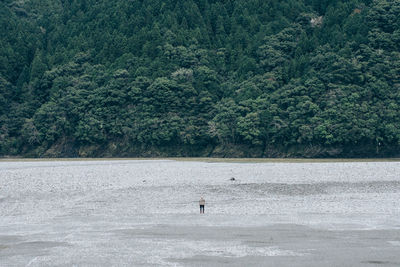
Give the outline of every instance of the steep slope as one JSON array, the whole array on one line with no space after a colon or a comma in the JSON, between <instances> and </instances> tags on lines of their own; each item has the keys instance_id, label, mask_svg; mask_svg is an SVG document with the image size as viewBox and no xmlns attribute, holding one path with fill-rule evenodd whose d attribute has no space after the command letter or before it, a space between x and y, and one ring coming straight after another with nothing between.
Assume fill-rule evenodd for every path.
<instances>
[{"instance_id":1,"label":"steep slope","mask_svg":"<svg viewBox=\"0 0 400 267\"><path fill-rule=\"evenodd\" d=\"M0 154L32 156L172 156L327 157L363 157L398 156L400 137L400 1L391 0L359 1L293 1L253 0L125 1L72 1L31 0L27 1L3 1L0 5L0 24L3 30L0 36Z\"/></svg>"}]
</instances>

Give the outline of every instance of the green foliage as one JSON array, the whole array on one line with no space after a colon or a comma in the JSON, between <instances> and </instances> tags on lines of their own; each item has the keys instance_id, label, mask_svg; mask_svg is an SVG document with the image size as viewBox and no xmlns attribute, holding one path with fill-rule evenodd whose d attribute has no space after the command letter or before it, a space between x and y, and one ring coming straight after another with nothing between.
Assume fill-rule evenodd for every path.
<instances>
[{"instance_id":1,"label":"green foliage","mask_svg":"<svg viewBox=\"0 0 400 267\"><path fill-rule=\"evenodd\" d=\"M216 146L244 145L258 148L277 147L285 149L300 147L340 148L338 154L348 148L361 147L378 155L385 149L398 148L400 141L400 2L395 0L322 0L252 0L213 1L209 0L149 1L104 0L66 1L33 0L29 1L1 1L0 6L0 133L0 155L35 153L39 156L67 140L74 151L86 146L91 146L103 151L116 144L126 152L148 147L191 147L195 149Z\"/></svg>"}]
</instances>

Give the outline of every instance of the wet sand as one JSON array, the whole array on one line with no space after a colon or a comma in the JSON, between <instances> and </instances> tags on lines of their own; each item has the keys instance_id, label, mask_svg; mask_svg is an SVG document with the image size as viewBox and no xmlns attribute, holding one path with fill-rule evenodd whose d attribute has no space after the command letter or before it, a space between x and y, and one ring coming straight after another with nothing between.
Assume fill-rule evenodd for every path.
<instances>
[{"instance_id":1,"label":"wet sand","mask_svg":"<svg viewBox=\"0 0 400 267\"><path fill-rule=\"evenodd\" d=\"M80 233L97 253L90 254L90 249L75 242L80 239L76 237L73 243L46 240L45 236L34 236L12 236L4 235L0 236L0 264L10 266L117 266L140 265L146 266L167 265L200 266L400 266L400 230L325 230L290 224L279 224L266 227L221 227L160 225L142 228L123 228L104 231L103 230ZM162 262L145 262L139 257L129 257L129 252L134 256L145 246L154 248L156 253L161 251L165 254L170 253L170 257L164 258ZM195 247L193 256L187 257L173 257L180 252L173 253L167 247ZM60 258L64 258L64 262L59 262Z\"/></svg>"},{"instance_id":2,"label":"wet sand","mask_svg":"<svg viewBox=\"0 0 400 267\"><path fill-rule=\"evenodd\" d=\"M70 161L0 162L0 266L308 266L400 266L400 173L400 162L272 163L215 163L184 161L137 161L133 160L113 161ZM203 195L206 200L206 214L199 215L198 199Z\"/></svg>"}]
</instances>

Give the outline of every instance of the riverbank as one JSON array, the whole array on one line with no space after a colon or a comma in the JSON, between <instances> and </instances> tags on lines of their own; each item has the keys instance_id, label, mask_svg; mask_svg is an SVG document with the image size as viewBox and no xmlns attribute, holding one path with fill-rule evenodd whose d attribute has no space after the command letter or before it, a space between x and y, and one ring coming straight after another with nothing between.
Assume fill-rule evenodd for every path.
<instances>
[{"instance_id":1,"label":"riverbank","mask_svg":"<svg viewBox=\"0 0 400 267\"><path fill-rule=\"evenodd\" d=\"M313 163L358 162L400 162L400 158L227 158L205 157L153 157L132 158L126 157L104 158L83 158L79 157L75 158L35 158L13 157L0 157L0 162L24 162L47 161L120 161L141 160L146 161L157 160L161 160L184 161L217 163L219 162L224 163Z\"/></svg>"}]
</instances>

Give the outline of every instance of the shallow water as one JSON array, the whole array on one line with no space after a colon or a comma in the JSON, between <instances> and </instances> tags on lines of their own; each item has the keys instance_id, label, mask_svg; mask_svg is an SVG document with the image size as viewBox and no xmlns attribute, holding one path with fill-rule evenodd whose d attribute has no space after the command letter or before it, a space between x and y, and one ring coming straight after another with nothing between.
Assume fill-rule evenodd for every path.
<instances>
[{"instance_id":1,"label":"shallow water","mask_svg":"<svg viewBox=\"0 0 400 267\"><path fill-rule=\"evenodd\" d=\"M338 265L349 262L353 266L369 264L400 265L400 206L400 162L284 163L215 163L161 160L121 160L117 161L60 161L0 162L0 265L33 266L77 266L166 265L215 266L226 265L303 266ZM206 200L206 214L198 215L198 200L202 195Z\"/></svg>"}]
</instances>

